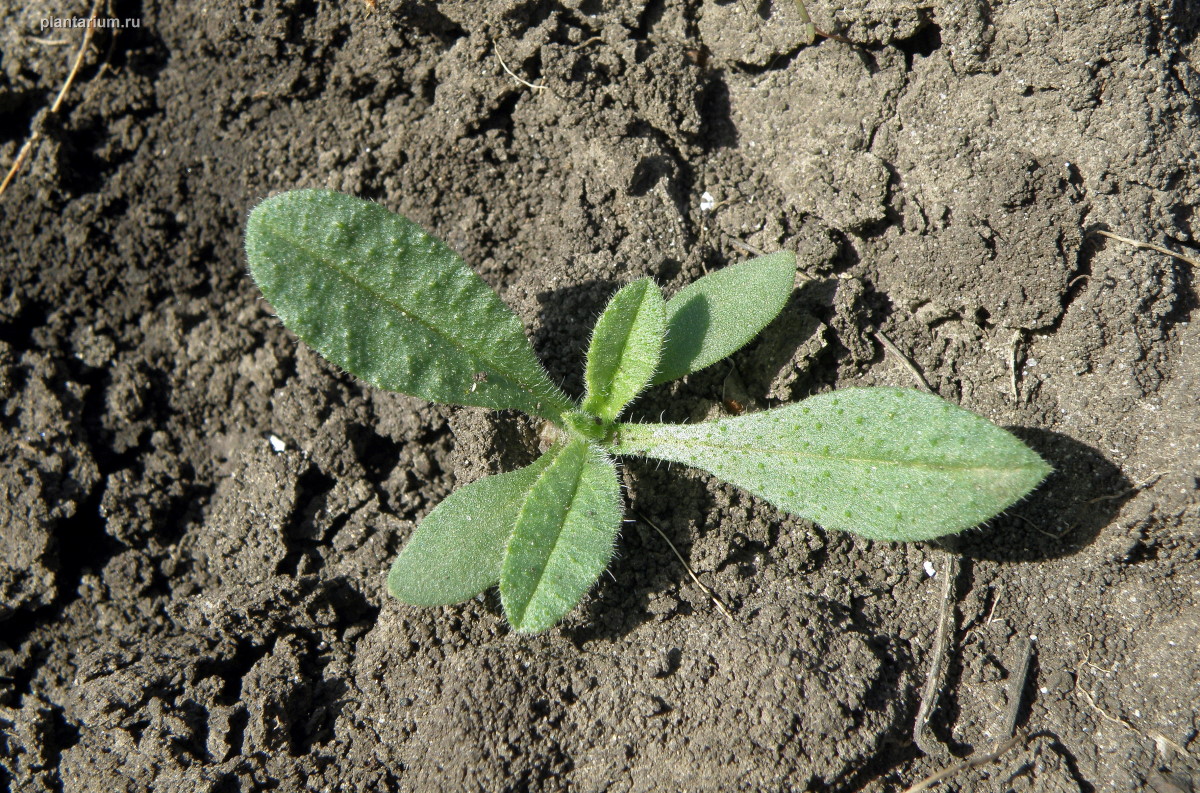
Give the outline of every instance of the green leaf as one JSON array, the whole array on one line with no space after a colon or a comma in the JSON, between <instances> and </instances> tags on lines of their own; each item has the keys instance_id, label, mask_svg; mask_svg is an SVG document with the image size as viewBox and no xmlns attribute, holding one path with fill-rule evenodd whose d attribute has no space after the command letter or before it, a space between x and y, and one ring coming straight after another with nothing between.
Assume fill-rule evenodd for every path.
<instances>
[{"instance_id":1,"label":"green leaf","mask_svg":"<svg viewBox=\"0 0 1200 793\"><path fill-rule=\"evenodd\" d=\"M629 424L620 426L620 438L611 451L685 463L710 472L785 510L826 526L881 540L922 540L960 531L990 519L1029 493L1052 470L1040 457L1012 435L976 414L931 395L904 388L850 388L820 395L795 404L750 415L691 425Z\"/></svg>"},{"instance_id":2,"label":"green leaf","mask_svg":"<svg viewBox=\"0 0 1200 793\"><path fill-rule=\"evenodd\" d=\"M650 383L658 364L663 342L665 323L665 304L660 291L651 279L645 278L627 285L615 294L596 324L587 355L586 378L587 393L583 402L583 410L610 421Z\"/></svg>"},{"instance_id":3,"label":"green leaf","mask_svg":"<svg viewBox=\"0 0 1200 793\"><path fill-rule=\"evenodd\" d=\"M622 517L619 485L614 464L598 447L585 441L576 440L564 445L552 463L541 473L529 494L508 544L500 579L500 593L508 621L520 632L539 632L552 626L580 601L609 563Z\"/></svg>"},{"instance_id":4,"label":"green leaf","mask_svg":"<svg viewBox=\"0 0 1200 793\"><path fill-rule=\"evenodd\" d=\"M749 342L781 312L793 289L796 267L795 254L784 251L760 257L724 268L703 277L685 287L667 303L667 332L658 373L652 381L656 384L667 382L704 368L728 356Z\"/></svg>"},{"instance_id":5,"label":"green leaf","mask_svg":"<svg viewBox=\"0 0 1200 793\"><path fill-rule=\"evenodd\" d=\"M376 204L336 192L300 189L264 200L251 212L246 232L246 247L252 276L287 327L327 359L375 386L445 403L520 410L557 421L573 404L549 379L536 358L519 319L452 250L411 221Z\"/></svg>"},{"instance_id":6,"label":"green leaf","mask_svg":"<svg viewBox=\"0 0 1200 793\"><path fill-rule=\"evenodd\" d=\"M528 466L515 471L486 477L455 490L425 517L393 564L388 577L388 592L407 604L422 606L448 605L469 599L499 581L505 549L530 488L558 452L553 449Z\"/></svg>"}]
</instances>

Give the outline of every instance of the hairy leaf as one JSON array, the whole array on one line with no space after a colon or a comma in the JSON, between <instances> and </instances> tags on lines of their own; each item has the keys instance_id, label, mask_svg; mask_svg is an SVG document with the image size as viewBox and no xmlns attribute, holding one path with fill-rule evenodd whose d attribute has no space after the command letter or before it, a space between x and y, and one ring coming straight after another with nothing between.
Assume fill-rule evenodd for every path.
<instances>
[{"instance_id":1,"label":"hairy leaf","mask_svg":"<svg viewBox=\"0 0 1200 793\"><path fill-rule=\"evenodd\" d=\"M469 599L499 581L505 549L530 489L538 477L557 454L559 447L545 454L532 464L519 470L486 477L455 490L425 517L393 564L388 577L388 592L407 604L422 606L448 605Z\"/></svg>"},{"instance_id":2,"label":"hairy leaf","mask_svg":"<svg viewBox=\"0 0 1200 793\"><path fill-rule=\"evenodd\" d=\"M552 626L579 602L608 564L622 516L619 485L614 465L599 448L580 439L566 444L530 490L507 547L500 578L500 592L507 619L520 632L539 632Z\"/></svg>"},{"instance_id":3,"label":"hairy leaf","mask_svg":"<svg viewBox=\"0 0 1200 793\"><path fill-rule=\"evenodd\" d=\"M780 313L791 293L795 280L796 260L793 253L784 251L760 257L724 268L703 277L683 288L667 304L667 333L655 384L667 382L704 368L728 356L748 343Z\"/></svg>"},{"instance_id":4,"label":"hairy leaf","mask_svg":"<svg viewBox=\"0 0 1200 793\"><path fill-rule=\"evenodd\" d=\"M663 342L665 323L665 305L660 290L650 278L644 278L627 285L616 293L597 322L587 354L586 379L587 392L582 410L610 421L650 383L658 364Z\"/></svg>"},{"instance_id":5,"label":"hairy leaf","mask_svg":"<svg viewBox=\"0 0 1200 793\"><path fill-rule=\"evenodd\" d=\"M519 319L453 251L409 220L374 203L331 191L297 190L270 197L252 210L245 234L251 274L286 326L330 361L378 387L446 403L505 409L514 408L555 421L572 406L568 397L552 384L537 360Z\"/></svg>"},{"instance_id":6,"label":"hairy leaf","mask_svg":"<svg viewBox=\"0 0 1200 793\"><path fill-rule=\"evenodd\" d=\"M750 415L691 425L623 424L614 451L680 462L711 472L783 509L826 526L881 540L921 540L957 532L990 519L1030 492L1051 470L1041 458L1012 435L983 418L932 395L908 389L886 388L851 388L823 394L795 404Z\"/></svg>"}]
</instances>

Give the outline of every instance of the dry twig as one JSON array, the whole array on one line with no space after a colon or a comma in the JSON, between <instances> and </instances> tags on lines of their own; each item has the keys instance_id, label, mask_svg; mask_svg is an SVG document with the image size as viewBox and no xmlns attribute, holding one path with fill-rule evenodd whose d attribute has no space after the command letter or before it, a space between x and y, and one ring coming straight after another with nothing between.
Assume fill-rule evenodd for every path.
<instances>
[{"instance_id":1,"label":"dry twig","mask_svg":"<svg viewBox=\"0 0 1200 793\"><path fill-rule=\"evenodd\" d=\"M658 526L644 515L638 512L638 517L658 533L661 538L665 541L692 579L710 598L719 611L730 621L734 621L732 615L714 591L704 584L679 552L674 544Z\"/></svg>"},{"instance_id":2,"label":"dry twig","mask_svg":"<svg viewBox=\"0 0 1200 793\"><path fill-rule=\"evenodd\" d=\"M95 0L91 12L88 25L85 29L81 45L71 69L54 102L49 111L50 116L57 115L64 100L81 66L90 42L95 30L94 22L98 17L101 6L104 0ZM41 130L38 126L32 132L19 151L3 181L0 185L0 196L2 196L21 168L28 157L35 143L41 136Z\"/></svg>"},{"instance_id":3,"label":"dry twig","mask_svg":"<svg viewBox=\"0 0 1200 793\"><path fill-rule=\"evenodd\" d=\"M1032 654L1032 639L1027 637L1021 650L1021 660L1013 677L1009 695L1009 706L1006 713L1003 734L1010 736L996 745L992 751L982 754L974 754L929 776L917 783L905 789L904 793L918 793L929 789L936 784L962 771L977 767L996 760L1027 740L1029 734L1024 730L1016 731L1016 722L1018 718L1029 671Z\"/></svg>"},{"instance_id":4,"label":"dry twig","mask_svg":"<svg viewBox=\"0 0 1200 793\"><path fill-rule=\"evenodd\" d=\"M932 389L921 372L909 357L902 353L898 348L882 330L879 330L874 333L875 338L883 345L887 352L899 359L902 363L912 374L922 389L929 393L934 393Z\"/></svg>"},{"instance_id":5,"label":"dry twig","mask_svg":"<svg viewBox=\"0 0 1200 793\"><path fill-rule=\"evenodd\" d=\"M959 573L960 562L957 553L946 552L947 563L941 599L940 614L928 675L914 726L913 737L915 742L924 753L931 756L942 754L947 750L939 743L935 743L928 734L930 721L936 709L947 667L947 659L954 630L954 618L955 586Z\"/></svg>"},{"instance_id":6,"label":"dry twig","mask_svg":"<svg viewBox=\"0 0 1200 793\"><path fill-rule=\"evenodd\" d=\"M755 256L761 256L766 255L764 250L743 241L738 238L726 233L726 238L736 247L745 252Z\"/></svg>"},{"instance_id":7,"label":"dry twig","mask_svg":"<svg viewBox=\"0 0 1200 793\"><path fill-rule=\"evenodd\" d=\"M924 779L903 791L903 793L919 793L929 789L934 785L962 771L977 767L996 760L1017 746L1025 742L1028 736L1022 731L998 745L993 751L980 755L973 755Z\"/></svg>"},{"instance_id":8,"label":"dry twig","mask_svg":"<svg viewBox=\"0 0 1200 793\"><path fill-rule=\"evenodd\" d=\"M1018 346L1023 337L1022 331L1015 329L1010 344L1010 383L1012 394L1014 401L1019 402L1020 398L1018 379Z\"/></svg>"},{"instance_id":9,"label":"dry twig","mask_svg":"<svg viewBox=\"0 0 1200 793\"><path fill-rule=\"evenodd\" d=\"M1009 701L1004 723L1002 733L1011 737L1015 734L1016 727L1020 711L1033 653L1033 643L1032 638L1027 636L1024 640L1021 650L1020 661L1016 672L1012 678L1012 685L1009 695Z\"/></svg>"},{"instance_id":10,"label":"dry twig","mask_svg":"<svg viewBox=\"0 0 1200 793\"><path fill-rule=\"evenodd\" d=\"M1001 600L1004 590L1003 584L998 584L987 618L983 622L984 625L990 625L995 619L994 614Z\"/></svg>"},{"instance_id":11,"label":"dry twig","mask_svg":"<svg viewBox=\"0 0 1200 793\"><path fill-rule=\"evenodd\" d=\"M1058 534L1051 533L1039 527L1036 523L1017 512L1012 512L1010 516L1015 517L1023 522L1033 530L1042 535L1054 540L1059 540L1069 532L1065 531Z\"/></svg>"},{"instance_id":12,"label":"dry twig","mask_svg":"<svg viewBox=\"0 0 1200 793\"><path fill-rule=\"evenodd\" d=\"M1091 499L1084 503L1091 504L1103 501L1120 499L1137 493L1149 487L1158 481L1164 474L1160 472L1157 472L1131 488L1125 491L1119 493L1100 496Z\"/></svg>"},{"instance_id":13,"label":"dry twig","mask_svg":"<svg viewBox=\"0 0 1200 793\"><path fill-rule=\"evenodd\" d=\"M500 54L499 49L493 40L493 50L499 63L505 72L515 80L525 86L535 91L546 90L547 86L540 84L534 84L522 78L513 72L508 66Z\"/></svg>"},{"instance_id":14,"label":"dry twig","mask_svg":"<svg viewBox=\"0 0 1200 793\"><path fill-rule=\"evenodd\" d=\"M1118 235L1102 230L1095 230L1095 234L1116 240L1135 247L1155 251L1187 263L1195 267L1200 267L1200 260L1172 251L1164 247L1151 243L1138 241Z\"/></svg>"},{"instance_id":15,"label":"dry twig","mask_svg":"<svg viewBox=\"0 0 1200 793\"><path fill-rule=\"evenodd\" d=\"M1101 672L1112 673L1113 669L1105 669L1094 664L1090 660L1090 645L1094 641L1092 635L1087 633L1088 647L1083 659L1074 671L1074 684L1071 692L1077 692L1082 695L1087 705L1101 716L1104 720L1122 727L1145 740L1152 741L1160 754L1165 754L1162 747L1168 746L1177 751L1183 756L1191 758L1191 754L1182 746L1168 738L1159 731L1148 733L1144 732L1126 718L1112 715L1103 708L1097 704L1093 696L1081 683L1081 671L1085 666Z\"/></svg>"}]
</instances>

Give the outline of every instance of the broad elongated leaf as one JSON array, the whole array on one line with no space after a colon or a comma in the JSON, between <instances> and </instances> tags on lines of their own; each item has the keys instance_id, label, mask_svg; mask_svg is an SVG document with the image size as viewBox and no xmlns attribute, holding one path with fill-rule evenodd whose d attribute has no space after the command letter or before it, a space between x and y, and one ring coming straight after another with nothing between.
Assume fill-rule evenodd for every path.
<instances>
[{"instance_id":1,"label":"broad elongated leaf","mask_svg":"<svg viewBox=\"0 0 1200 793\"><path fill-rule=\"evenodd\" d=\"M245 234L251 274L286 326L330 361L374 385L439 402L503 409L515 408L556 421L572 402L549 380L533 352L519 319L453 251L409 220L374 203L331 191L298 190L271 197L252 210Z\"/></svg>"},{"instance_id":2,"label":"broad elongated leaf","mask_svg":"<svg viewBox=\"0 0 1200 793\"><path fill-rule=\"evenodd\" d=\"M657 367L663 344L665 321L665 305L660 291L651 279L645 278L627 285L616 293L597 322L587 354L586 377L587 392L582 407L587 412L610 421L650 383Z\"/></svg>"},{"instance_id":3,"label":"broad elongated leaf","mask_svg":"<svg viewBox=\"0 0 1200 793\"><path fill-rule=\"evenodd\" d=\"M1048 465L1017 438L978 415L919 391L893 388L851 388L823 394L795 404L750 415L691 425L623 424L614 451L680 462L711 472L783 509L826 526L881 540L921 540L957 532L986 521L1029 493L1051 471Z\"/></svg>"},{"instance_id":4,"label":"broad elongated leaf","mask_svg":"<svg viewBox=\"0 0 1200 793\"><path fill-rule=\"evenodd\" d=\"M562 448L552 449L532 464L516 471L489 476L457 489L425 517L393 564L388 577L388 591L395 597L408 604L423 606L449 605L469 599L499 581L505 549L532 484Z\"/></svg>"},{"instance_id":5,"label":"broad elongated leaf","mask_svg":"<svg viewBox=\"0 0 1200 793\"><path fill-rule=\"evenodd\" d=\"M552 626L580 601L609 563L622 518L619 485L614 464L599 448L580 439L568 443L533 484L507 547L500 578L500 592L507 619L519 632L539 632Z\"/></svg>"},{"instance_id":6,"label":"broad elongated leaf","mask_svg":"<svg viewBox=\"0 0 1200 793\"><path fill-rule=\"evenodd\" d=\"M653 378L656 384L670 381L704 368L728 356L749 342L780 313L791 293L794 283L796 267L795 254L786 251L763 256L724 268L703 277L685 287L667 303L667 331L658 374Z\"/></svg>"}]
</instances>

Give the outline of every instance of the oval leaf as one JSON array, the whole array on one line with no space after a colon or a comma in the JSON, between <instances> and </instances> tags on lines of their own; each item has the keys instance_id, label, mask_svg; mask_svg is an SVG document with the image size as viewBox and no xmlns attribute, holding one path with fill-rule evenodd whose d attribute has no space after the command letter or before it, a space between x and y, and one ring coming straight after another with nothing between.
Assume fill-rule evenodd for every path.
<instances>
[{"instance_id":1,"label":"oval leaf","mask_svg":"<svg viewBox=\"0 0 1200 793\"><path fill-rule=\"evenodd\" d=\"M704 368L728 356L749 342L780 313L794 288L796 261L794 253L782 251L729 266L705 276L683 288L666 304L667 322L666 339L655 384L667 382Z\"/></svg>"},{"instance_id":2,"label":"oval leaf","mask_svg":"<svg viewBox=\"0 0 1200 793\"><path fill-rule=\"evenodd\" d=\"M578 439L566 445L533 485L508 544L500 576L500 593L508 621L520 632L538 632L549 628L574 607L594 583L610 561L622 517L619 485L614 464L599 448Z\"/></svg>"},{"instance_id":3,"label":"oval leaf","mask_svg":"<svg viewBox=\"0 0 1200 793\"><path fill-rule=\"evenodd\" d=\"M784 510L817 522L826 528L844 530L873 539L906 541L928 539L971 527L990 519L1029 493L1051 470L1043 460L1014 436L975 414L932 395L899 388L851 388L823 394L795 404L750 415L691 425L622 425L616 451L684 463L711 472Z\"/></svg>"},{"instance_id":4,"label":"oval leaf","mask_svg":"<svg viewBox=\"0 0 1200 793\"><path fill-rule=\"evenodd\" d=\"M252 276L287 327L327 359L375 386L440 402L502 409L513 408L555 420L573 405L551 382L537 360L519 319L481 278L441 241L425 233L417 224L376 204L332 191L298 190L264 200L251 213L246 232L246 247Z\"/></svg>"},{"instance_id":5,"label":"oval leaf","mask_svg":"<svg viewBox=\"0 0 1200 793\"><path fill-rule=\"evenodd\" d=\"M530 488L557 453L553 449L532 464L516 471L486 477L455 490L425 517L391 567L388 578L388 592L407 604L421 606L448 605L470 599L499 581L505 549Z\"/></svg>"},{"instance_id":6,"label":"oval leaf","mask_svg":"<svg viewBox=\"0 0 1200 793\"><path fill-rule=\"evenodd\" d=\"M657 368L663 344L665 321L665 305L659 287L647 277L627 285L616 293L597 322L588 351L585 377L587 392L583 404L584 411L611 421L649 384Z\"/></svg>"}]
</instances>

